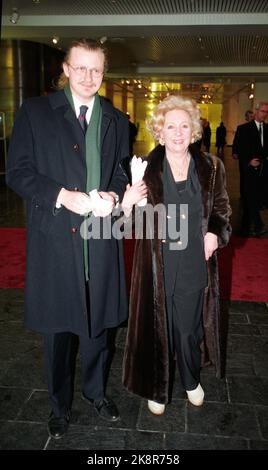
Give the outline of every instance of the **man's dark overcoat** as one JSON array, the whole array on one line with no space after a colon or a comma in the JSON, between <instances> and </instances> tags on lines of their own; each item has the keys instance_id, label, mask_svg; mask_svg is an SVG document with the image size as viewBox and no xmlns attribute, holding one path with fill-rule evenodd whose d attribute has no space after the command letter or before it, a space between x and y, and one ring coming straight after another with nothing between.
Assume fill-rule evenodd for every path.
<instances>
[{"instance_id":1,"label":"man's dark overcoat","mask_svg":"<svg viewBox=\"0 0 268 470\"><path fill-rule=\"evenodd\" d=\"M27 259L25 321L27 327L44 333L71 332L80 335L87 335L90 323L92 336L98 335L103 329L116 326L126 319L127 309L122 242L114 239L89 241L90 301L90 322L88 315L85 284L83 249L83 240L80 234L80 227L84 218L64 208L55 211L55 203L60 189L86 191L86 173L85 140L83 132L63 90L50 95L26 100L19 112L14 127L9 152L7 174L7 182L27 203ZM106 99L101 98L102 113L101 134L101 174L100 191L115 191L121 198L127 183L127 178L118 162L122 159L128 157L128 119Z\"/></svg>"},{"instance_id":2,"label":"man's dark overcoat","mask_svg":"<svg viewBox=\"0 0 268 470\"><path fill-rule=\"evenodd\" d=\"M143 238L136 241L133 265L128 329L123 366L123 383L128 390L145 398L162 403L168 403L170 380L170 360L166 317L162 251L162 241L157 235L157 223L153 229L155 234L152 240ZM195 163L201 188L203 210L202 225L203 236L208 232L216 234L218 238L219 247L225 246L228 242L231 232L229 221L231 211L225 184L225 172L223 164L220 159L202 153L194 146L190 146L190 151ZM208 269L208 285L205 290L203 314L204 338L202 349L202 364L210 362L216 366L216 373L219 378L222 373L218 271L217 255L215 251L207 263ZM162 178L164 151L164 147L158 146L150 154L144 178L148 188L148 202L154 206L163 202L163 187ZM146 219L146 223L150 223L150 219Z\"/></svg>"}]
</instances>

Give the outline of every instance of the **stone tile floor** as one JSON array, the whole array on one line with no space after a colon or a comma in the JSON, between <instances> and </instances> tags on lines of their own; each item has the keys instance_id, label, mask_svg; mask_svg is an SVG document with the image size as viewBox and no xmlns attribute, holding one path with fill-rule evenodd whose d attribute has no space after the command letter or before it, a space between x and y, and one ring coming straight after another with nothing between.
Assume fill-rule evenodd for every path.
<instances>
[{"instance_id":1,"label":"stone tile floor","mask_svg":"<svg viewBox=\"0 0 268 470\"><path fill-rule=\"evenodd\" d=\"M81 399L79 372L80 366L78 357L74 398L71 423L67 434L63 439L56 441L50 438L47 433L47 421L50 410L48 400L43 363L41 335L25 330L22 323L23 313L23 289L1 289L0 294L0 337L0 449L35 450L48 449L65 450L69 449L84 450L121 450L125 449L132 450L233 449L240 450L253 449L268 450L268 308L266 304L247 302L230 302L229 307L229 323L226 377L221 380L215 379L214 370L209 368L202 370L202 382L207 397L202 408L193 407L187 401L176 374L172 402L167 406L166 413L161 417L154 416L148 411L146 401L130 394L123 389L121 382L121 369L126 328L122 327L117 330L115 342L116 348L110 371L106 393L114 398L121 412L121 420L113 424L108 424L97 416L92 408Z\"/></svg>"}]
</instances>

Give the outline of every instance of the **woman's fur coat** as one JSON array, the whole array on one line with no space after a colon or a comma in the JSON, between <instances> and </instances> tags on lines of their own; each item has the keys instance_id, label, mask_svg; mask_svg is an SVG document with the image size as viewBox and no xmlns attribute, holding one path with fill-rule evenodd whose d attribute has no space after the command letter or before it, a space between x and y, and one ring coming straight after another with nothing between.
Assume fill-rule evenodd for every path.
<instances>
[{"instance_id":1,"label":"woman's fur coat","mask_svg":"<svg viewBox=\"0 0 268 470\"><path fill-rule=\"evenodd\" d=\"M152 239L137 239L136 243L133 263L129 321L123 368L123 384L130 391L142 397L162 403L167 403L169 399L170 377L172 362L169 350L165 300L163 266L161 240L157 235L157 227L154 227L155 235ZM204 236L208 231L216 234L218 238L219 248L227 245L231 232L229 217L231 213L225 182L225 172L223 164L219 159L208 154L203 154L192 145L189 150L194 159L201 188L203 208L202 230ZM208 263L208 285L205 291L203 314L204 338L202 345L202 365L209 363L215 365L217 378L222 376L222 370L219 295L217 255L215 251ZM149 154L147 167L144 177L148 190L148 202L154 206L163 202L162 168L165 155L165 149L159 145Z\"/></svg>"}]
</instances>

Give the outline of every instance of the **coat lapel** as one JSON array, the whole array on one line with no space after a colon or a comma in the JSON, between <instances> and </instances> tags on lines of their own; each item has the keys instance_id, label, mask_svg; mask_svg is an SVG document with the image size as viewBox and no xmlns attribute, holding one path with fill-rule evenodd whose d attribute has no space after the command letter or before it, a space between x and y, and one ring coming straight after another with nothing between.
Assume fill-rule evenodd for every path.
<instances>
[{"instance_id":1,"label":"coat lapel","mask_svg":"<svg viewBox=\"0 0 268 470\"><path fill-rule=\"evenodd\" d=\"M109 127L113 118L113 109L111 104L107 100L102 97L100 97L101 99L102 113L101 134L101 149L103 144L103 143Z\"/></svg>"},{"instance_id":2,"label":"coat lapel","mask_svg":"<svg viewBox=\"0 0 268 470\"><path fill-rule=\"evenodd\" d=\"M203 235L207 231L208 217L209 217L210 209L209 205L211 200L210 195L211 189L212 191L213 171L214 167L212 162L211 157L206 157L197 150L192 145L190 150L192 154L194 160L197 173L201 188L201 194L203 206L203 216L202 221Z\"/></svg>"},{"instance_id":3,"label":"coat lapel","mask_svg":"<svg viewBox=\"0 0 268 470\"><path fill-rule=\"evenodd\" d=\"M144 179L148 189L148 201L154 206L160 203L163 203L163 184L162 180L163 170L163 162L165 154L165 148L159 144L148 156L148 164L145 172Z\"/></svg>"},{"instance_id":4,"label":"coat lapel","mask_svg":"<svg viewBox=\"0 0 268 470\"><path fill-rule=\"evenodd\" d=\"M64 114L64 118L68 121L69 121L72 126L73 126L77 134L78 131L80 138L82 135L84 139L84 133L72 108L70 106L65 110Z\"/></svg>"},{"instance_id":5,"label":"coat lapel","mask_svg":"<svg viewBox=\"0 0 268 470\"><path fill-rule=\"evenodd\" d=\"M101 149L103 144L103 143L109 127L111 120L111 116L107 114L103 113L102 121L101 126Z\"/></svg>"},{"instance_id":6,"label":"coat lapel","mask_svg":"<svg viewBox=\"0 0 268 470\"><path fill-rule=\"evenodd\" d=\"M61 117L69 122L72 130L75 134L75 138L77 142L81 145L81 141L84 141L84 135L82 129L70 104L63 90L60 90L59 92L49 95L49 100L52 108L59 113Z\"/></svg>"}]
</instances>

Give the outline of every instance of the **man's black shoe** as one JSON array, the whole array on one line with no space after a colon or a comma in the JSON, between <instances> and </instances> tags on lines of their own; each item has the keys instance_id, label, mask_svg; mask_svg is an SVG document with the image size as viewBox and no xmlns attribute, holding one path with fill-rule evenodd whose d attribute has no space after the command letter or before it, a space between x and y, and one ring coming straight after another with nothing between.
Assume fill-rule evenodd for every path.
<instances>
[{"instance_id":1,"label":"man's black shoe","mask_svg":"<svg viewBox=\"0 0 268 470\"><path fill-rule=\"evenodd\" d=\"M261 229L257 231L256 232L256 236L259 237L263 235L267 234L267 230L264 228Z\"/></svg>"},{"instance_id":2,"label":"man's black shoe","mask_svg":"<svg viewBox=\"0 0 268 470\"><path fill-rule=\"evenodd\" d=\"M105 420L111 422L115 422L119 420L120 416L117 408L113 400L106 397L100 400L95 400L87 398L84 394L82 394L82 398L86 401L93 405L98 415Z\"/></svg>"},{"instance_id":3,"label":"man's black shoe","mask_svg":"<svg viewBox=\"0 0 268 470\"><path fill-rule=\"evenodd\" d=\"M256 233L254 230L249 230L248 233L248 237L256 237L257 234Z\"/></svg>"},{"instance_id":4,"label":"man's black shoe","mask_svg":"<svg viewBox=\"0 0 268 470\"><path fill-rule=\"evenodd\" d=\"M70 420L70 412L66 413L66 415L61 417L56 417L52 411L49 419L47 429L48 427L48 432L50 436L51 437L55 439L59 439L63 437L66 433L67 432Z\"/></svg>"}]
</instances>

